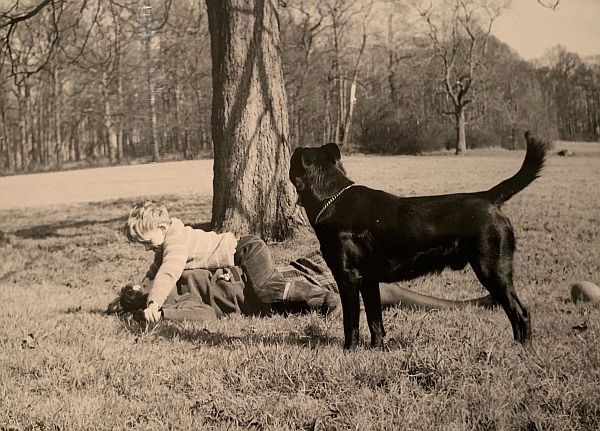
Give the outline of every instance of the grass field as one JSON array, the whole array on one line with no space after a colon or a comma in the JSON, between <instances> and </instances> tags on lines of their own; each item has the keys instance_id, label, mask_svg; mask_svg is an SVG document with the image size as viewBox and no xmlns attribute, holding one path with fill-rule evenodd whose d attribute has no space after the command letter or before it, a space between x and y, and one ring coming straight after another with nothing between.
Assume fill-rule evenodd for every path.
<instances>
[{"instance_id":1,"label":"grass field","mask_svg":"<svg viewBox=\"0 0 600 431\"><path fill-rule=\"evenodd\" d=\"M142 249L128 245L118 232L133 199L101 200L107 193L97 193L99 203L82 203L86 196L70 197L66 206L5 205L0 213L0 430L163 430L167 429L222 430L471 430L600 430L600 306L570 303L568 285L578 278L600 283L600 146L589 144L575 146L575 157L549 156L544 176L504 206L513 222L518 243L515 265L517 290L533 316L534 342L527 349L513 342L509 323L503 311L472 308L428 313L395 309L384 313L389 343L388 352L364 348L343 352L341 320L328 321L316 315L261 318L231 316L216 322L179 324L163 322L148 332L103 313L123 283L140 279L152 256ZM353 156L344 161L350 176L360 183L405 195L470 191L488 188L518 170L524 152L490 151L472 152L469 156L383 157ZM483 293L471 270L428 277L409 283L414 290L448 298L474 297ZM211 194L186 190L181 194L159 189L173 214L191 224L210 221ZM273 254L281 264L316 246L316 240L310 236L272 245ZM96 169L97 187L126 187L113 185ZM151 190L129 184L142 195L151 195ZM31 191L12 188L14 199ZM364 315L361 335L368 340Z\"/></svg>"}]
</instances>

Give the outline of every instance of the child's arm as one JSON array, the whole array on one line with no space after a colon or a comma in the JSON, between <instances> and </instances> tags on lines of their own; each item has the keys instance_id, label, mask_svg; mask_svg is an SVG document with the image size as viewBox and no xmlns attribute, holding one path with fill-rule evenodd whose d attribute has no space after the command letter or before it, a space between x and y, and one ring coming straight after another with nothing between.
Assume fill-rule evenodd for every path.
<instances>
[{"instance_id":1,"label":"child's arm","mask_svg":"<svg viewBox=\"0 0 600 431\"><path fill-rule=\"evenodd\" d=\"M167 320L184 321L196 321L203 322L217 319L217 315L214 308L211 305L203 303L200 298L188 297L174 304L165 305L162 311L165 319Z\"/></svg>"},{"instance_id":2,"label":"child's arm","mask_svg":"<svg viewBox=\"0 0 600 431\"><path fill-rule=\"evenodd\" d=\"M163 258L163 254L160 250L159 252L155 252L154 259L148 270L145 275L144 280L142 283L143 285L145 280L152 280L156 277L157 273L160 268L162 264Z\"/></svg>"},{"instance_id":3,"label":"child's arm","mask_svg":"<svg viewBox=\"0 0 600 431\"><path fill-rule=\"evenodd\" d=\"M155 276L148 297L148 305L153 305L156 309L160 309L168 295L175 286L177 281L182 275L187 259L187 245L185 241L181 241L173 244L165 245L162 255L162 263Z\"/></svg>"}]
</instances>

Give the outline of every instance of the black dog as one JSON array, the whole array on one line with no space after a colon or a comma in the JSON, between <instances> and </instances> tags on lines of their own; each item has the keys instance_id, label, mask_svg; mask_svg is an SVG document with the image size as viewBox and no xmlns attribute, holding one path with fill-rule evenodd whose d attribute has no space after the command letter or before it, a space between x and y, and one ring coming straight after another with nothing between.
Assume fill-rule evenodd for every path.
<instances>
[{"instance_id":1,"label":"black dog","mask_svg":"<svg viewBox=\"0 0 600 431\"><path fill-rule=\"evenodd\" d=\"M304 207L320 243L322 253L338 284L342 302L345 340L344 348L353 348L359 341L359 291L362 296L371 335L371 346L381 347L385 333L382 322L381 305L378 283L407 280L432 272L440 272L447 267L457 270L465 267L469 262L480 281L505 311L511 323L515 340L525 344L531 337L531 327L528 312L517 296L513 283L513 256L515 249L515 239L510 221L501 211L501 205L538 177L543 167L546 149L543 142L531 136L526 132L527 150L522 167L514 176L485 191L479 192L405 198L354 184L347 176L341 162L340 150L336 144L329 144L316 148L297 148L291 158L289 177L298 192L300 204Z\"/></svg>"}]
</instances>

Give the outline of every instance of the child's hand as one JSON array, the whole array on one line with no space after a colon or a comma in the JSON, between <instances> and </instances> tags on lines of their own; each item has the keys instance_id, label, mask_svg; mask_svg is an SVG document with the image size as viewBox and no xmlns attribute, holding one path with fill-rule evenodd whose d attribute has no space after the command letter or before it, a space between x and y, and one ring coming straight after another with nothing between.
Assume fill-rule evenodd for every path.
<instances>
[{"instance_id":1,"label":"child's hand","mask_svg":"<svg viewBox=\"0 0 600 431\"><path fill-rule=\"evenodd\" d=\"M153 302L151 302L144 311L144 317L147 322L149 322L154 323L159 321L162 317L162 312L159 308L157 304Z\"/></svg>"}]
</instances>

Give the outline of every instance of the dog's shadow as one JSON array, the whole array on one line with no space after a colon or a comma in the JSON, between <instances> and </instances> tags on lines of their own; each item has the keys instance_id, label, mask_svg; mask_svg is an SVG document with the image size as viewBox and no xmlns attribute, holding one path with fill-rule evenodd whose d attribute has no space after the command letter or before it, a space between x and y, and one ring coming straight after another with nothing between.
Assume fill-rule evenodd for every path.
<instances>
[{"instance_id":1,"label":"dog's shadow","mask_svg":"<svg viewBox=\"0 0 600 431\"><path fill-rule=\"evenodd\" d=\"M135 343L156 337L160 337L169 340L185 341L197 345L197 348L206 347L223 347L233 349L239 348L243 345L253 345L260 344L270 346L278 346L285 345L315 348L327 345L341 344L341 340L321 329L315 325L309 324L303 332L295 331L277 331L270 333L252 330L242 330L239 335L231 335L218 331L209 330L204 323L188 322L182 323L174 321L162 321L156 324L146 324L135 321L132 316L122 315L118 317L122 325L123 329L135 336Z\"/></svg>"},{"instance_id":2,"label":"dog's shadow","mask_svg":"<svg viewBox=\"0 0 600 431\"><path fill-rule=\"evenodd\" d=\"M228 349L237 349L245 345L253 345L278 346L284 345L306 347L314 349L326 346L342 346L344 337L339 337L330 331L331 321L327 321L322 317L312 320L298 330L285 331L277 330L268 333L250 328L243 328L239 334L231 335L218 330L210 329L206 325L212 321L202 323L198 322L192 322L162 321L156 324L140 323L133 318L133 313L108 314L103 310L92 310L92 314L103 314L118 319L123 330L133 335L136 343L152 340L155 336L172 341L184 341L196 345L196 348L209 347L220 347ZM389 337L382 348L386 351L403 350L412 346L411 342L401 337ZM360 340L358 347L367 349L371 348L366 338ZM294 315L307 313L290 313ZM341 324L341 320L337 322Z\"/></svg>"}]
</instances>

